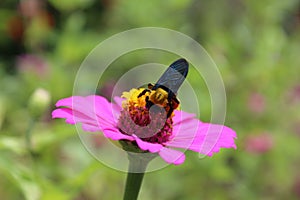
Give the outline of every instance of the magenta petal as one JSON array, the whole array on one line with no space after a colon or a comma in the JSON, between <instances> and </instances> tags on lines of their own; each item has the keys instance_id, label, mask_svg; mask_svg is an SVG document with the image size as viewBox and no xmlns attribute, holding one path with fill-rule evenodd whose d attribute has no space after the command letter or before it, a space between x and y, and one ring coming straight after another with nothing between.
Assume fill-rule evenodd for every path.
<instances>
[{"instance_id":1,"label":"magenta petal","mask_svg":"<svg viewBox=\"0 0 300 200\"><path fill-rule=\"evenodd\" d=\"M97 122L89 117L81 113L79 113L68 108L61 108L54 110L52 113L52 118L66 118L66 122L70 124L74 124L79 122L82 123L91 124L95 126L97 126ZM74 114L75 113L77 114ZM98 129L99 131L99 128Z\"/></svg>"},{"instance_id":2,"label":"magenta petal","mask_svg":"<svg viewBox=\"0 0 300 200\"><path fill-rule=\"evenodd\" d=\"M116 123L112 120L107 120L107 118L113 118L113 110L112 106L107 100L102 97L94 96L90 96L86 97L72 97L64 99L58 101L57 105L62 106L67 106L71 108L58 108L52 112L52 118L66 118L66 122L71 124L80 123L82 124L82 128L83 130L92 132L97 131L102 131L105 136L110 139L115 140L126 139L131 141L135 139L131 136L125 135L120 132L116 127ZM115 111L116 110L120 111L120 108L115 107ZM97 109L97 113L95 112Z\"/></svg>"},{"instance_id":3,"label":"magenta petal","mask_svg":"<svg viewBox=\"0 0 300 200\"><path fill-rule=\"evenodd\" d=\"M113 104L110 103L103 97L95 95L89 95L91 96L84 97L78 96L74 96L67 98L59 100L56 104L57 108L58 107L62 106L70 108L75 111L77 111L81 113L83 113L91 118L95 119L100 118L100 123L102 119L114 125L116 121L115 117L114 112L117 112L113 108Z\"/></svg>"},{"instance_id":4,"label":"magenta petal","mask_svg":"<svg viewBox=\"0 0 300 200\"><path fill-rule=\"evenodd\" d=\"M174 109L174 114L175 114L173 118L173 125L175 125L179 123L183 123L182 122L190 120L195 118L196 115L193 113L188 113L183 111L175 110Z\"/></svg>"},{"instance_id":5,"label":"magenta petal","mask_svg":"<svg viewBox=\"0 0 300 200\"><path fill-rule=\"evenodd\" d=\"M89 124L82 124L82 129L85 131L91 132L95 132L100 131L98 126L97 125Z\"/></svg>"},{"instance_id":6,"label":"magenta petal","mask_svg":"<svg viewBox=\"0 0 300 200\"><path fill-rule=\"evenodd\" d=\"M116 96L115 95L114 100L117 106L118 105L120 108L121 110L122 108L122 103L125 99L118 96Z\"/></svg>"},{"instance_id":7,"label":"magenta petal","mask_svg":"<svg viewBox=\"0 0 300 200\"><path fill-rule=\"evenodd\" d=\"M67 107L73 110L73 111L77 111L79 113L83 113L91 118L95 118L95 106L94 108L95 103L94 102L96 101L90 101L87 99L91 96L86 97L76 96L71 96L73 97L66 98L59 100L56 104L57 107Z\"/></svg>"},{"instance_id":8,"label":"magenta petal","mask_svg":"<svg viewBox=\"0 0 300 200\"><path fill-rule=\"evenodd\" d=\"M135 139L131 136L123 134L116 128L111 128L109 129L105 129L103 130L103 134L106 135L104 136L113 140L118 140L125 139L131 141L132 141Z\"/></svg>"},{"instance_id":9,"label":"magenta petal","mask_svg":"<svg viewBox=\"0 0 300 200\"><path fill-rule=\"evenodd\" d=\"M92 107L94 112L96 113L97 117L108 122L113 123L111 124L116 124L117 120L116 115L114 114L119 114L119 113L121 109L117 109L114 105L116 105L109 102L103 97L95 95L93 95L86 97L87 101Z\"/></svg>"},{"instance_id":10,"label":"magenta petal","mask_svg":"<svg viewBox=\"0 0 300 200\"><path fill-rule=\"evenodd\" d=\"M202 122L197 119L193 118L193 119L190 118L188 119L183 120L185 121L179 122L173 126L173 134L170 140L176 140L180 139L180 141L185 140L189 140L197 135L197 132Z\"/></svg>"},{"instance_id":11,"label":"magenta petal","mask_svg":"<svg viewBox=\"0 0 300 200\"><path fill-rule=\"evenodd\" d=\"M82 129L86 131L92 132L101 131L101 130L96 121L80 113L78 113L74 115L72 110L68 108L61 108L54 110L52 113L52 117L55 118L64 118L66 119L66 123L73 124L78 123L82 123Z\"/></svg>"},{"instance_id":12,"label":"magenta petal","mask_svg":"<svg viewBox=\"0 0 300 200\"><path fill-rule=\"evenodd\" d=\"M222 148L236 148L234 141L236 137L236 133L231 129L225 126L207 123L203 123L196 119L180 124L184 129L175 128L173 129L179 132L174 132L175 136L170 141L166 142L165 146L180 148L189 149L200 153L205 155L212 156L213 153L218 152ZM192 129L187 127L197 127Z\"/></svg>"},{"instance_id":13,"label":"magenta petal","mask_svg":"<svg viewBox=\"0 0 300 200\"><path fill-rule=\"evenodd\" d=\"M132 135L135 139L138 145L141 149L146 151L147 150L152 153L156 153L160 151L163 147L161 144L156 143L152 143L146 142L142 140L135 135Z\"/></svg>"},{"instance_id":14,"label":"magenta petal","mask_svg":"<svg viewBox=\"0 0 300 200\"><path fill-rule=\"evenodd\" d=\"M116 120L117 119L120 117L120 113L123 108L122 107L122 103L124 100L125 99L117 96L115 96L114 98L114 102L117 104L112 104L113 113Z\"/></svg>"},{"instance_id":15,"label":"magenta petal","mask_svg":"<svg viewBox=\"0 0 300 200\"><path fill-rule=\"evenodd\" d=\"M77 97L75 96L71 96L73 97L69 97L67 98L61 99L58 101L57 102L55 105L57 106L55 107L59 107L63 106L68 107L72 107L72 99Z\"/></svg>"},{"instance_id":16,"label":"magenta petal","mask_svg":"<svg viewBox=\"0 0 300 200\"><path fill-rule=\"evenodd\" d=\"M74 124L74 123L78 123L89 124L85 127L89 127L90 125L99 126L98 130L101 130L113 127L115 127L117 122L116 122L121 110L116 104L111 104L103 97L95 95L85 97L75 96L59 100L55 106L64 106L68 108L61 108L61 110L57 109L59 111L53 111L52 116L56 118L66 118L66 122ZM98 128L94 127L91 129L90 127L89 129L94 131ZM62 111L65 112L63 115Z\"/></svg>"},{"instance_id":17,"label":"magenta petal","mask_svg":"<svg viewBox=\"0 0 300 200\"><path fill-rule=\"evenodd\" d=\"M52 113L52 118L65 118L67 123L71 124L75 124L76 123L73 118L72 110L68 108L61 108L54 110Z\"/></svg>"},{"instance_id":18,"label":"magenta petal","mask_svg":"<svg viewBox=\"0 0 300 200\"><path fill-rule=\"evenodd\" d=\"M185 159L185 156L183 152L167 148L162 148L159 153L160 156L168 163L178 165L183 163Z\"/></svg>"},{"instance_id":19,"label":"magenta petal","mask_svg":"<svg viewBox=\"0 0 300 200\"><path fill-rule=\"evenodd\" d=\"M220 148L232 148L236 149L236 144L235 146L234 139L237 137L235 131L225 126L213 124L206 123L202 125L202 129L200 130L207 136L201 141L202 140L197 141L196 139L195 143L201 143L201 145L198 152L205 155L212 156L213 154L214 153L219 152Z\"/></svg>"}]
</instances>

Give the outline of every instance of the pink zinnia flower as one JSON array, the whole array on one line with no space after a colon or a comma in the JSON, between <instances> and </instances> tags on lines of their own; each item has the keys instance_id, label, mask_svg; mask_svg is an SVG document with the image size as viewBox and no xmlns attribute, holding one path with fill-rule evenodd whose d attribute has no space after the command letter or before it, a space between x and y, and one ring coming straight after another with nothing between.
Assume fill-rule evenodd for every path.
<instances>
[{"instance_id":1,"label":"pink zinnia flower","mask_svg":"<svg viewBox=\"0 0 300 200\"><path fill-rule=\"evenodd\" d=\"M260 154L265 153L269 151L273 148L274 144L273 138L272 135L267 132L264 132L257 135L251 135L246 138L245 145L245 150L250 153L255 154Z\"/></svg>"},{"instance_id":2,"label":"pink zinnia flower","mask_svg":"<svg viewBox=\"0 0 300 200\"><path fill-rule=\"evenodd\" d=\"M67 123L72 124L81 123L83 130L91 132L103 132L104 136L112 140L120 140L122 144L126 144L134 146L141 152L148 152L157 154L168 163L172 163L177 165L183 163L185 159L184 152L179 151L178 148L184 150L188 149L200 153L204 155L211 156L222 148L236 148L234 141L236 134L233 130L225 126L207 123L202 122L195 118L195 114L188 113L183 111L175 110L169 117L163 112L150 111L146 107L145 95L140 97L139 95L144 89L141 88L137 89L133 89L129 92L124 92L122 98L118 97L113 98L116 103L111 103L101 96L93 95L84 97L80 96L74 96L60 100L56 103L57 109L53 111L52 118L65 118Z\"/></svg>"}]
</instances>

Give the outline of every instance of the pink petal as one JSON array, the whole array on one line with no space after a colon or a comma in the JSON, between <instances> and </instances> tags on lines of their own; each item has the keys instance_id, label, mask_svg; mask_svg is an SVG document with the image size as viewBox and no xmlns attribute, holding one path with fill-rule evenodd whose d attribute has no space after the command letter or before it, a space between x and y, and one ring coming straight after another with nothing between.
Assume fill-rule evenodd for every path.
<instances>
[{"instance_id":1,"label":"pink petal","mask_svg":"<svg viewBox=\"0 0 300 200\"><path fill-rule=\"evenodd\" d=\"M97 129L96 127L91 128L90 125L97 126L98 124L98 130L108 129L107 128L115 127L117 122L116 121L121 109L115 104L110 103L103 97L95 95L85 97L75 96L59 100L55 106L64 106L69 108L61 108L63 110L56 109L59 111L53 111L52 117L57 118L66 118L66 122L71 124L78 123L89 124L86 126L90 130L96 131ZM71 110L65 110L69 109Z\"/></svg>"},{"instance_id":2,"label":"pink petal","mask_svg":"<svg viewBox=\"0 0 300 200\"><path fill-rule=\"evenodd\" d=\"M109 102L103 97L95 95L90 95L92 96L88 96L87 99L88 103L91 103L93 107L93 110L97 115L100 119L106 119L104 120L109 121L113 124L116 124L117 120L116 116L116 112L119 113L121 109L116 109L118 108L112 105L116 105Z\"/></svg>"},{"instance_id":3,"label":"pink petal","mask_svg":"<svg viewBox=\"0 0 300 200\"><path fill-rule=\"evenodd\" d=\"M232 148L236 149L236 146L233 139L237 138L235 131L225 126L213 124L206 123L204 124L203 125L202 132L206 134L206 136L203 141L194 141L197 143L202 143L199 149L198 149L200 153L205 155L212 156L214 152L215 153L220 151L220 148Z\"/></svg>"},{"instance_id":4,"label":"pink petal","mask_svg":"<svg viewBox=\"0 0 300 200\"><path fill-rule=\"evenodd\" d=\"M71 124L75 124L77 122L85 123L90 124L97 125L97 122L92 119L89 117L81 113L79 113L68 108L61 108L54 110L52 113L52 118L66 118L66 122ZM76 112L76 114L73 113Z\"/></svg>"},{"instance_id":5,"label":"pink petal","mask_svg":"<svg viewBox=\"0 0 300 200\"><path fill-rule=\"evenodd\" d=\"M113 104L109 102L103 97L95 95L89 95L91 96L84 97L78 96L74 96L67 98L59 100L56 105L58 107L62 106L70 108L81 113L83 113L87 116L96 120L98 118L102 120L104 120L111 123L111 124L115 124L116 123L116 119L114 113L121 110L114 110L117 108L113 108Z\"/></svg>"},{"instance_id":6,"label":"pink petal","mask_svg":"<svg viewBox=\"0 0 300 200\"><path fill-rule=\"evenodd\" d=\"M124 98L123 98L116 96L115 95L114 100L116 104L112 104L113 114L114 114L114 118L117 119L120 117L120 113L123 108L122 105L123 100L124 102Z\"/></svg>"},{"instance_id":7,"label":"pink petal","mask_svg":"<svg viewBox=\"0 0 300 200\"><path fill-rule=\"evenodd\" d=\"M55 103L56 107L66 106L64 107L72 107L72 98L78 98L75 96L71 96L73 97L70 97L58 100L56 104Z\"/></svg>"},{"instance_id":8,"label":"pink petal","mask_svg":"<svg viewBox=\"0 0 300 200\"><path fill-rule=\"evenodd\" d=\"M100 131L98 125L88 124L83 124L81 125L83 130L86 131L91 132L95 132Z\"/></svg>"},{"instance_id":9,"label":"pink petal","mask_svg":"<svg viewBox=\"0 0 300 200\"><path fill-rule=\"evenodd\" d=\"M175 139L176 140L180 139L180 141L184 140L185 139L190 140L190 138L194 138L197 134L197 131L202 123L202 122L197 119L193 118L188 118L190 119L185 119L185 120L173 125L173 133L171 138L169 139L171 140Z\"/></svg>"},{"instance_id":10,"label":"pink petal","mask_svg":"<svg viewBox=\"0 0 300 200\"><path fill-rule=\"evenodd\" d=\"M122 107L122 103L125 99L118 96L116 96L115 95L114 100L117 106L118 105L120 108L121 111Z\"/></svg>"},{"instance_id":11,"label":"pink petal","mask_svg":"<svg viewBox=\"0 0 300 200\"><path fill-rule=\"evenodd\" d=\"M138 145L141 149L146 151L147 150L152 153L156 153L160 151L163 147L161 144L155 143L150 143L142 140L135 135L132 135L135 139Z\"/></svg>"},{"instance_id":12,"label":"pink petal","mask_svg":"<svg viewBox=\"0 0 300 200\"><path fill-rule=\"evenodd\" d=\"M231 129L225 126L207 123L203 123L196 119L190 120L184 123L178 124L181 126L174 126L174 132L175 136L169 141L165 143L165 145L171 147L187 149L195 151L205 155L212 156L213 153L218 152L222 148L237 148L234 142L234 138L236 138L235 132Z\"/></svg>"},{"instance_id":13,"label":"pink petal","mask_svg":"<svg viewBox=\"0 0 300 200\"><path fill-rule=\"evenodd\" d=\"M64 118L66 119L66 123L73 124L75 124L76 123L73 118L72 110L68 108L61 108L54 110L52 113L52 118Z\"/></svg>"},{"instance_id":14,"label":"pink petal","mask_svg":"<svg viewBox=\"0 0 300 200\"><path fill-rule=\"evenodd\" d=\"M185 121L187 121L191 119L194 119L196 115L193 113L188 113L183 111L175 110L174 109L174 114L175 114L173 118L173 125L175 125L179 123L181 123Z\"/></svg>"},{"instance_id":15,"label":"pink petal","mask_svg":"<svg viewBox=\"0 0 300 200\"><path fill-rule=\"evenodd\" d=\"M168 163L178 165L183 163L185 159L185 156L183 152L167 148L163 148L159 151L159 155Z\"/></svg>"},{"instance_id":16,"label":"pink petal","mask_svg":"<svg viewBox=\"0 0 300 200\"><path fill-rule=\"evenodd\" d=\"M113 140L118 140L125 139L131 141L132 141L135 139L131 136L123 134L116 128L111 128L109 129L105 129L103 130L103 134L106 135L104 136Z\"/></svg>"},{"instance_id":17,"label":"pink petal","mask_svg":"<svg viewBox=\"0 0 300 200\"><path fill-rule=\"evenodd\" d=\"M74 114L75 111L70 110L72 109L66 108L61 108L54 110L52 113L52 117L55 118L64 118L66 119L66 123L73 124L78 123L82 123L82 129L86 131L92 132L101 131L101 129L98 125L97 121L96 121L92 119L87 116L83 115L82 113L78 113Z\"/></svg>"}]
</instances>

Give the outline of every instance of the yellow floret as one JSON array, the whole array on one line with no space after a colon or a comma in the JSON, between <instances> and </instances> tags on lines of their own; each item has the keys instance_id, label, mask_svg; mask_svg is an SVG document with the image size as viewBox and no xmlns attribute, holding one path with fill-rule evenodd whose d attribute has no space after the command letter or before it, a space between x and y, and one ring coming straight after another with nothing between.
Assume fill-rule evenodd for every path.
<instances>
[{"instance_id":1,"label":"yellow floret","mask_svg":"<svg viewBox=\"0 0 300 200\"><path fill-rule=\"evenodd\" d=\"M128 107L128 105L132 105L136 107L144 107L146 104L146 99L145 101L146 96L148 96L147 94L140 97L137 97L146 89L144 88L137 88L139 89L134 88L127 92L123 92L122 96L120 96L127 99L122 102L123 109L124 108Z\"/></svg>"}]
</instances>

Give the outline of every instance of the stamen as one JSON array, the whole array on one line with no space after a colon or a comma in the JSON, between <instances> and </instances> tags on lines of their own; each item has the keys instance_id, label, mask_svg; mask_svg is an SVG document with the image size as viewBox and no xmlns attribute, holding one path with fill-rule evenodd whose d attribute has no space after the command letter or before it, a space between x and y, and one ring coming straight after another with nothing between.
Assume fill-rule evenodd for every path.
<instances>
[{"instance_id":1,"label":"stamen","mask_svg":"<svg viewBox=\"0 0 300 200\"><path fill-rule=\"evenodd\" d=\"M118 127L120 131L124 134L130 135L134 134L143 140L153 143L162 143L168 141L168 140L172 133L172 115L167 118L167 112L165 108L159 105L153 105L150 109L146 107L147 101L151 92L146 92L142 95L139 95L146 89L142 88L139 89L133 89L128 92L123 93L123 97L127 98L123 103L123 109L120 116L118 123Z\"/></svg>"}]
</instances>

